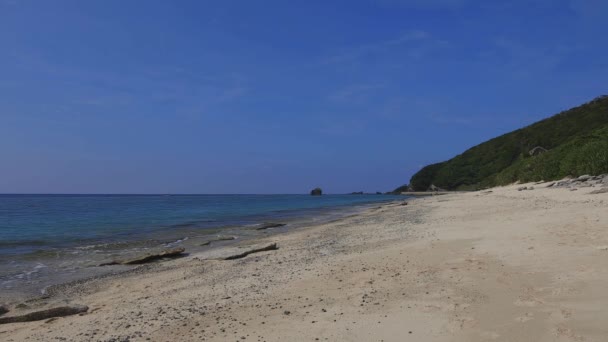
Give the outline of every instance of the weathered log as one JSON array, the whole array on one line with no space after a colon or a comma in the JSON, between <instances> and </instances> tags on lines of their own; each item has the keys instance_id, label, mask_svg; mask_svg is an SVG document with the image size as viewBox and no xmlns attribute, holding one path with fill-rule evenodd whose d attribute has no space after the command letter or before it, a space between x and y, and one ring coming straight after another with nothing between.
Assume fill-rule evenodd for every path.
<instances>
[{"instance_id":1,"label":"weathered log","mask_svg":"<svg viewBox=\"0 0 608 342\"><path fill-rule=\"evenodd\" d=\"M0 324L24 322L43 320L55 317L61 317L73 315L83 313L88 311L88 306L80 305L75 305L73 306L67 306L59 307L37 311L22 315L5 317L0 318Z\"/></svg>"}]
</instances>

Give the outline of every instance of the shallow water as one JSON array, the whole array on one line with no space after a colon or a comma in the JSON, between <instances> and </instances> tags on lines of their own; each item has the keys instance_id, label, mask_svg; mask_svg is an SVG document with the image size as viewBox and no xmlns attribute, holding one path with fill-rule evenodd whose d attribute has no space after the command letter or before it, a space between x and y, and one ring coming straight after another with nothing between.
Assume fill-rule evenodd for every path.
<instances>
[{"instance_id":1,"label":"shallow water","mask_svg":"<svg viewBox=\"0 0 608 342\"><path fill-rule=\"evenodd\" d=\"M48 285L102 272L99 267L90 267L100 262L169 247L184 246L190 253L202 249L201 243L214 236L234 236L240 239L286 230L294 227L338 218L371 204L399 199L404 197L384 195L327 195L319 197L303 195L54 195L0 195L0 288L4 295L17 291L39 291ZM286 227L265 231L251 229L264 222L278 222L289 223ZM212 244L217 245L232 243L228 241Z\"/></svg>"}]
</instances>

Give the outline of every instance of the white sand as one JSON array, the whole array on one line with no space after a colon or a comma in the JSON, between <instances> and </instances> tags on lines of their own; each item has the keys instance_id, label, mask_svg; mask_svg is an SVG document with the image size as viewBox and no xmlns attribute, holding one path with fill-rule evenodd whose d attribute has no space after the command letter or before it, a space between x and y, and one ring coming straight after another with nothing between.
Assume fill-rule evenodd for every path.
<instances>
[{"instance_id":1,"label":"white sand","mask_svg":"<svg viewBox=\"0 0 608 342\"><path fill-rule=\"evenodd\" d=\"M593 189L548 189L535 184L536 190L520 192L513 186L472 193L416 199L406 206L389 205L337 222L290 232L255 243L277 242L280 250L257 253L235 261L205 260L218 254L206 253L150 266L128 276L97 280L68 289L41 303L42 307L68 302L89 305L91 309L87 315L62 318L51 321L0 325L0 341L50 341L60 337L78 341L104 340L201 341L468 341L608 341L608 193L588 195Z\"/></svg>"}]
</instances>

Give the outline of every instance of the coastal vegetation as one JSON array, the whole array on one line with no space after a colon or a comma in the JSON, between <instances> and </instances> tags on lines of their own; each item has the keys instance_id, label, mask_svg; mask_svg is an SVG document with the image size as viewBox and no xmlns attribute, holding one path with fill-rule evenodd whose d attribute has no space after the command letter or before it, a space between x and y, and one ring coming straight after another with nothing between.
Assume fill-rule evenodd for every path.
<instances>
[{"instance_id":1,"label":"coastal vegetation","mask_svg":"<svg viewBox=\"0 0 608 342\"><path fill-rule=\"evenodd\" d=\"M447 161L426 166L411 178L409 187L416 191L425 191L433 185L450 190L471 190L500 185L504 185L518 181L522 182L559 179L568 176L576 177L585 174L599 174L608 172L608 96L601 96L589 102L533 124L482 143Z\"/></svg>"}]
</instances>

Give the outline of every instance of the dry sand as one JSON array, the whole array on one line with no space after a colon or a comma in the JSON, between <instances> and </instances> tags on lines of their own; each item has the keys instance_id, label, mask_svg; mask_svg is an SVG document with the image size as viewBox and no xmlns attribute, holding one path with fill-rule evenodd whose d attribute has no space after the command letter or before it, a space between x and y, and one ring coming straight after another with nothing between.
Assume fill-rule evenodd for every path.
<instances>
[{"instance_id":1,"label":"dry sand","mask_svg":"<svg viewBox=\"0 0 608 342\"><path fill-rule=\"evenodd\" d=\"M517 191L517 186L496 188L492 191L440 196L411 200L407 206L390 204L333 223L301 229L254 242L261 246L276 241L278 250L257 253L238 260L216 260L233 252L237 248L222 249L143 267L127 275L98 279L56 289L50 299L29 302L30 309L68 303L89 305L88 314L37 322L0 325L0 341L142 341L551 341L608 341L608 193L589 194L593 189L549 189L541 184L531 191Z\"/></svg>"}]
</instances>

